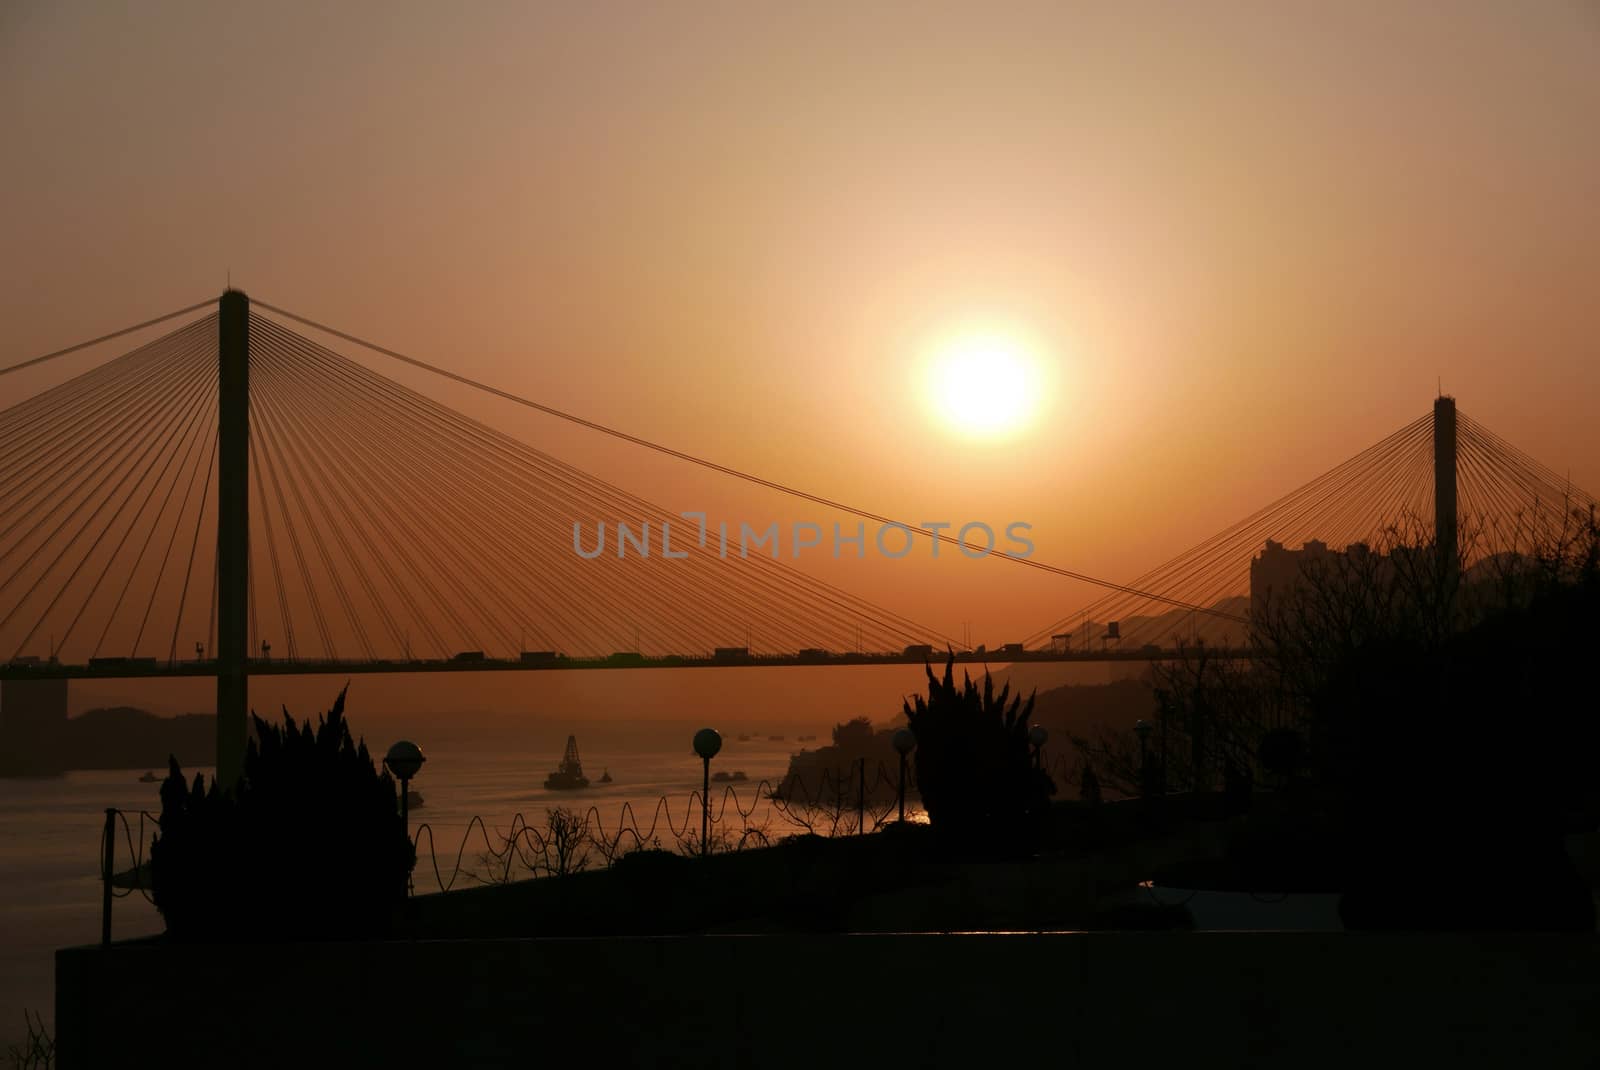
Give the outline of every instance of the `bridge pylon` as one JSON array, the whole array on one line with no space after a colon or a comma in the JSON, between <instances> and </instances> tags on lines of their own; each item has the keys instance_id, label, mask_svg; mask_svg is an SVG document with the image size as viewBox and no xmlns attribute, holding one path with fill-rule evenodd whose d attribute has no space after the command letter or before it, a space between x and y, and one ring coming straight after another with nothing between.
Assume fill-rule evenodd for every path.
<instances>
[{"instance_id":1,"label":"bridge pylon","mask_svg":"<svg viewBox=\"0 0 1600 1070\"><path fill-rule=\"evenodd\" d=\"M224 790L233 787L242 775L247 736L248 694L249 517L248 512L249 462L249 300L245 293L229 288L219 301L218 517L217 536L217 695L216 778Z\"/></svg>"},{"instance_id":2,"label":"bridge pylon","mask_svg":"<svg viewBox=\"0 0 1600 1070\"><path fill-rule=\"evenodd\" d=\"M1455 398L1441 395L1435 401L1433 422L1434 442L1434 492L1436 549L1439 555L1441 574L1447 575L1455 571L1459 562L1457 488L1457 424Z\"/></svg>"}]
</instances>

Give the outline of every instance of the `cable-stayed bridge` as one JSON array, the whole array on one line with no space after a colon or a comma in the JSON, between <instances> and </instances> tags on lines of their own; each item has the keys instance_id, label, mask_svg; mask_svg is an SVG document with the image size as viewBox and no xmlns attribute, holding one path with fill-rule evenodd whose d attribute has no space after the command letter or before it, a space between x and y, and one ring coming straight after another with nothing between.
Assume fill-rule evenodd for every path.
<instances>
[{"instance_id":1,"label":"cable-stayed bridge","mask_svg":"<svg viewBox=\"0 0 1600 1070\"><path fill-rule=\"evenodd\" d=\"M248 674L919 663L956 640L763 554L720 554L717 546L685 537L670 563L633 553L573 554L574 530L626 523L632 533L688 530L682 516L434 401L314 339L333 338L677 459L882 524L893 519L638 438L396 352L229 291L212 310L210 301L0 370L0 376L176 319L181 326L0 412L0 680L214 675L219 679L219 760L242 749ZM1028 567L1103 587L1105 595L1013 645L958 653L965 661L1132 660L1171 657L1175 644L1202 640L1246 656L1251 565L1271 543L1355 545L1409 516L1454 555L1461 521L1562 523L1567 507L1592 508L1595 500L1440 398L1431 412L1244 520L1130 582L1113 582L1028 558L1003 558L980 567ZM951 536L906 525L921 535L957 545Z\"/></svg>"}]
</instances>

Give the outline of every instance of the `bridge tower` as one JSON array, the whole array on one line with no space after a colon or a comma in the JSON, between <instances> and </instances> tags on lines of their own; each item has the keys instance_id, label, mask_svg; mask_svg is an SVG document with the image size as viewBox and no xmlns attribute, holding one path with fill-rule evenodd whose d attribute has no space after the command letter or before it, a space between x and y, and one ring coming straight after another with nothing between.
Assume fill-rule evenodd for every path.
<instances>
[{"instance_id":1,"label":"bridge tower","mask_svg":"<svg viewBox=\"0 0 1600 1070\"><path fill-rule=\"evenodd\" d=\"M225 791L242 776L247 734L248 708L248 674L249 526L248 510L249 442L249 301L245 293L230 288L222 295L219 305L219 373L217 583L217 735L216 778Z\"/></svg>"},{"instance_id":2,"label":"bridge tower","mask_svg":"<svg viewBox=\"0 0 1600 1070\"><path fill-rule=\"evenodd\" d=\"M1436 548L1440 556L1443 573L1453 572L1458 564L1457 497L1457 424L1455 398L1441 395L1436 400L1434 408L1434 491Z\"/></svg>"}]
</instances>

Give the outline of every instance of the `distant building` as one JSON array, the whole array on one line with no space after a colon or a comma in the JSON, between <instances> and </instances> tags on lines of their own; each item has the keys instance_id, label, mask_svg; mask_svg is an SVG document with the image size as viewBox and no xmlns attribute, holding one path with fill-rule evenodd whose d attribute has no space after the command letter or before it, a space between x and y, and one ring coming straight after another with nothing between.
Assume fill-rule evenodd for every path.
<instances>
[{"instance_id":1,"label":"distant building","mask_svg":"<svg viewBox=\"0 0 1600 1070\"><path fill-rule=\"evenodd\" d=\"M1268 539L1260 555L1252 558L1250 566L1250 614L1252 621L1262 621L1271 607L1280 607L1286 604L1292 593L1303 581L1308 565L1314 562L1325 565L1338 553L1319 540L1309 540L1298 550L1287 549L1282 543Z\"/></svg>"},{"instance_id":2,"label":"distant building","mask_svg":"<svg viewBox=\"0 0 1600 1070\"><path fill-rule=\"evenodd\" d=\"M1426 565L1426 558L1418 559L1416 549L1398 547L1390 554L1374 552L1366 542L1351 543L1342 551L1331 549L1321 540L1308 540L1296 551L1272 540L1267 540L1261 554L1252 559L1250 570L1250 618L1259 625L1269 613L1280 613L1293 604L1295 591L1305 583L1307 576L1342 574L1351 582L1384 584L1394 580L1394 568L1404 562L1410 572Z\"/></svg>"}]
</instances>

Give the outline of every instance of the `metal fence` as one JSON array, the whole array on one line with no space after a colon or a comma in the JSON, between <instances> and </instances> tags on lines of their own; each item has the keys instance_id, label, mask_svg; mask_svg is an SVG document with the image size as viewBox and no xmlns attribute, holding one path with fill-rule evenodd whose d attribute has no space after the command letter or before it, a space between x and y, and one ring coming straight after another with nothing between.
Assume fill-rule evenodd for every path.
<instances>
[{"instance_id":1,"label":"metal fence","mask_svg":"<svg viewBox=\"0 0 1600 1070\"><path fill-rule=\"evenodd\" d=\"M892 771L883 761L870 768L864 758L850 766L822 772L809 781L793 772L778 780L718 784L707 794L695 789L685 797L658 796L646 823L631 802L623 802L610 822L595 805L581 811L558 805L547 808L539 821L517 811L505 825L492 827L480 815L471 817L452 856L429 822L420 822L410 831L417 858L409 888L416 894L416 873L431 873L437 892L446 893L464 885L479 886L608 867L635 850L664 850L685 855L720 854L766 846L795 835L833 837L868 834L898 821L924 822L911 765ZM161 819L151 812L106 808L98 865L103 886L101 943L110 943L113 902L137 892L153 905L147 849ZM1040 763L1053 776L1060 794L1073 773L1064 756ZM117 838L125 843L127 868L118 871Z\"/></svg>"}]
</instances>

